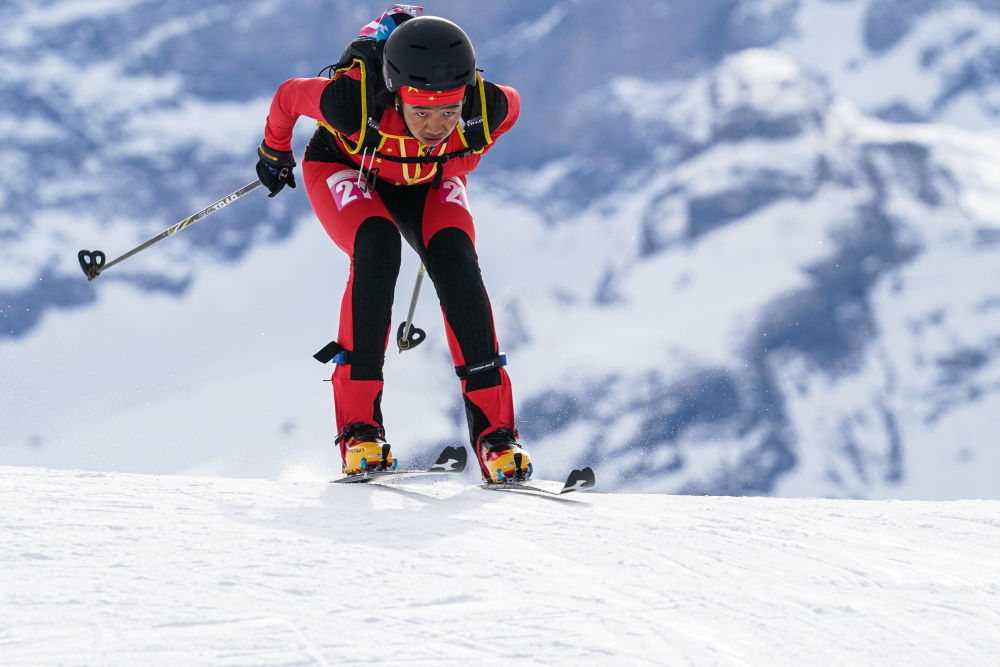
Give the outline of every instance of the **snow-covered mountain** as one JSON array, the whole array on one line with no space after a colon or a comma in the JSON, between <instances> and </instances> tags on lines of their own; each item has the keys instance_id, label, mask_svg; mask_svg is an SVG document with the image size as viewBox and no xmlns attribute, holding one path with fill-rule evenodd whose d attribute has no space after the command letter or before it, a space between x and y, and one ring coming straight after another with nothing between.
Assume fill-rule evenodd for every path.
<instances>
[{"instance_id":1,"label":"snow-covered mountain","mask_svg":"<svg viewBox=\"0 0 1000 667\"><path fill-rule=\"evenodd\" d=\"M937 502L695 497L587 493L562 501L477 490L469 479L391 488L363 488L279 480L137 475L0 466L0 566L0 663L7 665L306 665L401 664L429 665L909 665L993 665L1000 650L1000 545L995 538L1000 501Z\"/></svg>"},{"instance_id":2,"label":"snow-covered mountain","mask_svg":"<svg viewBox=\"0 0 1000 667\"><path fill-rule=\"evenodd\" d=\"M480 251L518 399L522 436L547 465L594 464L607 488L704 493L940 498L998 496L1000 456L989 436L1000 415L1000 296L996 256L1000 233L1000 134L992 129L1000 112L1000 5L986 0L761 0L619 4L582 1L507 2L497 8L446 1L427 9L459 20L476 42L487 77L517 85L525 101L522 119L472 185ZM176 2L167 6L141 1L125 3L11 3L0 10L0 122L11 176L0 187L3 404L0 461L162 472L193 469L272 475L304 461L329 466L330 398L308 356L334 332L345 262L312 219L301 189L274 198L249 197L88 284L75 262L80 247L121 252L250 180L269 95L283 78L316 73L381 5L362 2ZM418 450L462 438L461 408L430 298L417 313L432 339L419 350L389 361L386 423L396 442ZM405 266L396 299L403 309L411 286ZM102 434L99 446L79 447L78 433ZM312 131L305 120L296 128L299 147Z\"/></svg>"}]
</instances>

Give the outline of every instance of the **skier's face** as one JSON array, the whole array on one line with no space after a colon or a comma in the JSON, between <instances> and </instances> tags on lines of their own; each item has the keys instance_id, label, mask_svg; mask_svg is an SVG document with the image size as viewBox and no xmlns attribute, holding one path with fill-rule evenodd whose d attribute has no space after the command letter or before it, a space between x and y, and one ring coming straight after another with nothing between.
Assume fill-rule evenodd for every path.
<instances>
[{"instance_id":1,"label":"skier's face","mask_svg":"<svg viewBox=\"0 0 1000 667\"><path fill-rule=\"evenodd\" d=\"M402 114L407 127L412 135L422 144L428 147L436 146L446 139L452 132L459 122L463 100L454 104L438 105L413 105L401 102Z\"/></svg>"}]
</instances>

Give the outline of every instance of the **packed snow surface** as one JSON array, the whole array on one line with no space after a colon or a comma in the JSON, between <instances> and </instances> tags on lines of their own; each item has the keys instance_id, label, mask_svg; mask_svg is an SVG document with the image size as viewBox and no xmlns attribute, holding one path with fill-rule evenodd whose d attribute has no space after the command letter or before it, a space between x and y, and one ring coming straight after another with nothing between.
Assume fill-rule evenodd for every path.
<instances>
[{"instance_id":1,"label":"packed snow surface","mask_svg":"<svg viewBox=\"0 0 1000 667\"><path fill-rule=\"evenodd\" d=\"M103 473L26 467L0 467L0 664L252 665L415 664L978 665L995 664L1000 645L1000 501L928 502L739 498L583 493L560 499L491 493L475 488L471 470L455 479L369 487L331 485L319 480L272 480Z\"/></svg>"}]
</instances>

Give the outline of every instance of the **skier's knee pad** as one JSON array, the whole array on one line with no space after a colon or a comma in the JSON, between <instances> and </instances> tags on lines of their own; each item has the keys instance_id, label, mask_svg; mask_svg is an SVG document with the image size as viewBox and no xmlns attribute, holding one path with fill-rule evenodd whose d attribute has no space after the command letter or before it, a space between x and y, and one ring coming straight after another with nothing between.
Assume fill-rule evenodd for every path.
<instances>
[{"instance_id":1,"label":"skier's knee pad","mask_svg":"<svg viewBox=\"0 0 1000 667\"><path fill-rule=\"evenodd\" d=\"M377 280L381 277L391 278L393 286L398 275L401 258L401 243L399 231L391 220L380 216L372 216L361 223L355 235L352 259L355 267L355 276L360 271L364 272L366 280L373 278Z\"/></svg>"},{"instance_id":2,"label":"skier's knee pad","mask_svg":"<svg viewBox=\"0 0 1000 667\"><path fill-rule=\"evenodd\" d=\"M442 269L448 268L479 271L478 264L478 258L471 238L461 229L450 227L439 231L432 236L427 245L427 258L428 270L432 264Z\"/></svg>"}]
</instances>

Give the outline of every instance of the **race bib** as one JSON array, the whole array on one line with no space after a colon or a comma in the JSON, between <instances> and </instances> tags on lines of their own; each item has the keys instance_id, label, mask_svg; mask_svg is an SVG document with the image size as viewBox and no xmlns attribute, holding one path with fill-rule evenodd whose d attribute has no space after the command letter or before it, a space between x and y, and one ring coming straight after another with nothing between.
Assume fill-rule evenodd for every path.
<instances>
[{"instance_id":1,"label":"race bib","mask_svg":"<svg viewBox=\"0 0 1000 667\"><path fill-rule=\"evenodd\" d=\"M441 203L446 204L450 203L459 205L468 211L470 210L465 186L459 178L452 177L442 181L440 191Z\"/></svg>"},{"instance_id":2,"label":"race bib","mask_svg":"<svg viewBox=\"0 0 1000 667\"><path fill-rule=\"evenodd\" d=\"M342 211L353 202L374 199L363 179L359 182L360 171L356 170L346 170L331 175L326 181L339 211Z\"/></svg>"}]
</instances>

